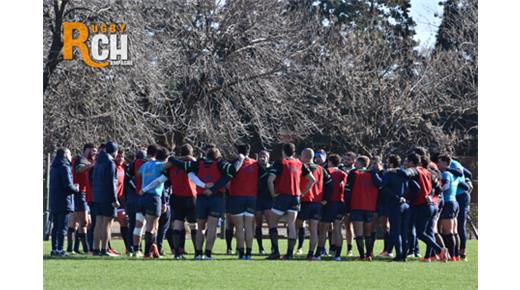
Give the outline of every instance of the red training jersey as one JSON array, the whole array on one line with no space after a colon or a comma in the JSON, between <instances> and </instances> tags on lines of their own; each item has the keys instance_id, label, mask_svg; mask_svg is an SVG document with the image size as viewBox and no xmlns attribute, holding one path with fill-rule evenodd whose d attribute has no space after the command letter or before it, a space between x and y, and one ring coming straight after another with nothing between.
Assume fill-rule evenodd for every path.
<instances>
[{"instance_id":1,"label":"red training jersey","mask_svg":"<svg viewBox=\"0 0 520 290\"><path fill-rule=\"evenodd\" d=\"M432 173L428 170L424 168L420 167L417 167L418 176L417 177L417 181L420 187L420 188L417 199L413 202L413 205L416 206L427 204L426 197L431 193L433 188L432 177Z\"/></svg>"},{"instance_id":2,"label":"red training jersey","mask_svg":"<svg viewBox=\"0 0 520 290\"><path fill-rule=\"evenodd\" d=\"M190 180L186 171L175 166L168 169L168 175L170 183L171 183L172 195L176 196L185 197L195 197L197 194L197 189L195 184ZM195 161L195 159L191 157L190 161Z\"/></svg>"},{"instance_id":3,"label":"red training jersey","mask_svg":"<svg viewBox=\"0 0 520 290\"><path fill-rule=\"evenodd\" d=\"M82 156L76 156L72 161L71 163L72 167L73 181L74 183L79 185L79 191L85 193L86 195L86 201L88 202L92 202L92 192L89 175L90 173L90 169L84 171L80 173L76 171L76 168L82 160ZM90 165L92 161L88 159L89 165ZM82 161L85 163L86 159Z\"/></svg>"},{"instance_id":4,"label":"red training jersey","mask_svg":"<svg viewBox=\"0 0 520 290\"><path fill-rule=\"evenodd\" d=\"M323 181L324 170L322 166L314 164L309 166L309 169L312 173L316 181L307 194L301 197L301 202L321 202L323 198L323 190L324 186ZM310 182L308 178L301 178L300 185L300 191L304 190Z\"/></svg>"},{"instance_id":5,"label":"red training jersey","mask_svg":"<svg viewBox=\"0 0 520 290\"><path fill-rule=\"evenodd\" d=\"M205 160L199 160L197 176L199 177L199 179L205 183L217 183L217 182L222 176L222 175L218 167L218 165L217 161L212 161L209 163L205 162ZM205 189L197 187L196 189L198 195L202 195L202 194L204 190ZM218 192L223 193L224 191L224 187L221 187Z\"/></svg>"},{"instance_id":6,"label":"red training jersey","mask_svg":"<svg viewBox=\"0 0 520 290\"><path fill-rule=\"evenodd\" d=\"M257 195L258 185L258 176L259 168L256 160L250 159L245 159L241 167L230 182L230 186L229 190L230 196L237 196L254 197Z\"/></svg>"},{"instance_id":7,"label":"red training jersey","mask_svg":"<svg viewBox=\"0 0 520 290\"><path fill-rule=\"evenodd\" d=\"M352 210L376 211L377 200L378 196L378 189L375 185L372 178L372 174L370 171L362 170L354 170L349 173L348 178L354 178L354 181L351 194L351 206Z\"/></svg>"},{"instance_id":8,"label":"red training jersey","mask_svg":"<svg viewBox=\"0 0 520 290\"><path fill-rule=\"evenodd\" d=\"M117 196L119 200L121 200L123 196L124 192L124 187L125 169L125 165L116 165L117 175Z\"/></svg>"},{"instance_id":9,"label":"red training jersey","mask_svg":"<svg viewBox=\"0 0 520 290\"><path fill-rule=\"evenodd\" d=\"M346 184L347 178L347 174L343 171L337 168L329 168L329 172L331 177L332 187L332 192L330 200L332 202L338 202L336 201L344 202L344 191Z\"/></svg>"},{"instance_id":10,"label":"red training jersey","mask_svg":"<svg viewBox=\"0 0 520 290\"><path fill-rule=\"evenodd\" d=\"M275 190L277 194L287 195L294 196L300 196L301 192L300 189L300 185L302 173L302 169L303 165L301 161L297 159L284 159L280 161L280 172L275 181Z\"/></svg>"},{"instance_id":11,"label":"red training jersey","mask_svg":"<svg viewBox=\"0 0 520 290\"><path fill-rule=\"evenodd\" d=\"M143 159L136 159L134 163L134 171L133 173L136 179L136 193L138 193L141 191L142 183L142 177L138 174L139 172L140 167L147 161Z\"/></svg>"}]
</instances>

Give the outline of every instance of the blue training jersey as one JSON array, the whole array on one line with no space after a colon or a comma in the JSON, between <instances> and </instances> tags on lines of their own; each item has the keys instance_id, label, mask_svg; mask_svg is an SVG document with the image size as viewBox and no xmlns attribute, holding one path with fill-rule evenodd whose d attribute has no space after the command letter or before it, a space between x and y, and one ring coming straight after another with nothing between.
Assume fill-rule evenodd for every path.
<instances>
[{"instance_id":1,"label":"blue training jersey","mask_svg":"<svg viewBox=\"0 0 520 290\"><path fill-rule=\"evenodd\" d=\"M143 164L139 170L142 177L142 188L146 187L150 183L161 175L165 168L166 162L160 161L150 160ZM162 183L153 189L145 193L157 194L157 196L161 196L164 189L164 183Z\"/></svg>"},{"instance_id":2,"label":"blue training jersey","mask_svg":"<svg viewBox=\"0 0 520 290\"><path fill-rule=\"evenodd\" d=\"M449 188L445 190L442 193L444 202L445 201L455 201L456 199L456 195L459 182L459 178L455 178L453 174L447 171L443 171L441 177L443 184L448 183L450 184Z\"/></svg>"},{"instance_id":3,"label":"blue training jersey","mask_svg":"<svg viewBox=\"0 0 520 290\"><path fill-rule=\"evenodd\" d=\"M450 164L450 168L459 169L463 172L464 172L464 168L461 163L456 160L452 159L451 163ZM461 177L454 177L457 181L457 185L465 181L465 177L463 176L459 176ZM466 192L466 189L462 188L457 188L456 193L456 195L458 195Z\"/></svg>"}]
</instances>

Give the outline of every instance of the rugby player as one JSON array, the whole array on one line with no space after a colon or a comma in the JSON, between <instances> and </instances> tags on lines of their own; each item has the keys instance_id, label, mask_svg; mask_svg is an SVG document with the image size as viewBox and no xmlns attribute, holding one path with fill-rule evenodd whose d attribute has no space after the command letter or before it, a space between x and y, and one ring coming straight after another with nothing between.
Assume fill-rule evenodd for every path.
<instances>
[{"instance_id":1,"label":"rugby player","mask_svg":"<svg viewBox=\"0 0 520 290\"><path fill-rule=\"evenodd\" d=\"M393 246L395 247L396 255L393 261L400 261L405 262L407 257L408 243L408 232L410 221L410 207L406 199L406 195L408 191L409 182L407 177L397 172L401 165L401 159L398 155L390 154L387 159L387 166L388 170L384 173L380 187L381 189L380 194L383 195L387 203L387 212L390 225L389 230Z\"/></svg>"},{"instance_id":2,"label":"rugby player","mask_svg":"<svg viewBox=\"0 0 520 290\"><path fill-rule=\"evenodd\" d=\"M255 221L256 219L255 236L258 244L259 250L259 254L262 255L264 254L264 249L262 241L262 234L263 218L267 221L269 220L269 215L272 208L272 197L269 192L267 182L269 174L270 166L269 160L270 156L269 152L265 150L261 150L258 155L259 176L258 181L258 188L256 204L256 208Z\"/></svg>"},{"instance_id":3,"label":"rugby player","mask_svg":"<svg viewBox=\"0 0 520 290\"><path fill-rule=\"evenodd\" d=\"M376 181L376 172L368 170L370 159L366 156L360 156L356 158L355 169L348 174L347 182L345 191L346 196L350 196L351 217L354 228L355 239L359 254L361 260L371 261L373 254L374 239L372 234L373 232L374 217L376 209L378 194L378 189Z\"/></svg>"},{"instance_id":4,"label":"rugby player","mask_svg":"<svg viewBox=\"0 0 520 290\"><path fill-rule=\"evenodd\" d=\"M447 247L452 261L457 261L458 259L456 235L456 225L459 208L456 198L456 193L460 179L457 178L448 170L452 159L447 155L442 155L438 157L438 165L442 173L441 177L442 187L443 206L440 218L439 228L445 244Z\"/></svg>"},{"instance_id":5,"label":"rugby player","mask_svg":"<svg viewBox=\"0 0 520 290\"><path fill-rule=\"evenodd\" d=\"M173 213L171 225L171 236L166 235L173 246L175 259L184 259L184 247L182 242L185 237L185 220L188 224L190 229L191 239L195 250L197 230L195 206L196 204L197 191L196 184L189 178L195 174L191 173L190 175L184 170L176 166L172 166L168 171L168 175L171 187L170 207ZM180 149L180 155L179 160L195 162L196 160L193 156L193 147L189 144L184 144Z\"/></svg>"},{"instance_id":6,"label":"rugby player","mask_svg":"<svg viewBox=\"0 0 520 290\"><path fill-rule=\"evenodd\" d=\"M334 249L335 261L341 261L342 241L343 243L342 231L342 224L345 211L344 198L344 193L347 180L347 174L338 168L341 162L341 158L336 154L331 154L328 158L328 171L330 175L330 183L331 191L325 191L322 202L322 212L320 226L318 247L313 259L319 260L325 244L326 236L332 222Z\"/></svg>"},{"instance_id":7,"label":"rugby player","mask_svg":"<svg viewBox=\"0 0 520 290\"><path fill-rule=\"evenodd\" d=\"M242 162L241 166L230 183L229 190L229 211L231 216L232 222L235 227L237 243L238 259L250 260L252 256L253 230L254 226L254 220L256 208L256 197L258 189L259 167L256 160L249 158L250 148L250 144L242 144L237 146L238 153L245 158ZM244 251L244 243L245 245L245 254Z\"/></svg>"},{"instance_id":8,"label":"rugby player","mask_svg":"<svg viewBox=\"0 0 520 290\"><path fill-rule=\"evenodd\" d=\"M456 194L456 198L459 205L459 211L457 217L457 233L456 237L459 245L460 251L460 259L467 262L466 251L466 243L468 234L467 231L467 220L469 215L471 199L471 192L473 188L471 181L472 177L472 174L469 170L462 166L462 164L455 159L451 158L450 168L455 168L461 170L464 176L458 177L460 180L459 184L462 185L457 188Z\"/></svg>"},{"instance_id":9,"label":"rugby player","mask_svg":"<svg viewBox=\"0 0 520 290\"><path fill-rule=\"evenodd\" d=\"M143 255L140 248L142 233L135 231L136 224L139 223L138 227L142 229L144 220L136 221L136 216L139 210L140 202L140 195L138 194L141 190L142 180L138 173L139 169L146 161L146 156L156 156L157 147L154 144L148 147L147 151L141 150L137 150L134 162L130 163L126 171L125 182L126 186L124 187L126 204L126 211L128 218L128 241L130 241L129 255L133 257L142 257ZM141 215L139 216L144 219L145 218Z\"/></svg>"},{"instance_id":10,"label":"rugby player","mask_svg":"<svg viewBox=\"0 0 520 290\"><path fill-rule=\"evenodd\" d=\"M300 197L301 207L296 220L296 228L299 230L303 229L303 225L304 221L307 221L309 225L310 235L310 242L307 259L312 260L318 241L318 227L321 216L321 203L323 199L324 191L328 191L327 195L330 195L331 187L331 180L327 170L320 165L314 163L314 151L310 148L306 148L302 151L300 159L305 166L310 170L314 178L315 182L307 193ZM300 180L300 190L304 191L310 181L305 178ZM299 245L300 250L302 245Z\"/></svg>"},{"instance_id":11,"label":"rugby player","mask_svg":"<svg viewBox=\"0 0 520 290\"><path fill-rule=\"evenodd\" d=\"M347 251L347 256L352 256L353 232L353 225L351 219L350 196L345 195L345 212L344 223L346 231ZM354 166L357 156L354 152L348 151L343 158L343 162L338 168L348 174L351 171L355 168Z\"/></svg>"},{"instance_id":12,"label":"rugby player","mask_svg":"<svg viewBox=\"0 0 520 290\"><path fill-rule=\"evenodd\" d=\"M294 247L296 242L296 232L295 223L298 212L300 208L300 202L299 198L301 194L307 194L316 181L309 169L299 160L294 157L295 149L295 145L291 143L287 143L283 145L282 160L275 162L271 168L268 179L268 188L270 193L273 198L273 207L271 211L269 223L269 234L271 241L273 251L266 259L279 259L280 255L278 245L278 238L277 225L279 220L283 215L287 215L288 237L288 241L287 254L282 258L287 259L292 259ZM302 175L309 180L306 188L301 192L300 185Z\"/></svg>"},{"instance_id":13,"label":"rugby player","mask_svg":"<svg viewBox=\"0 0 520 290\"><path fill-rule=\"evenodd\" d=\"M407 199L411 201L412 217L412 224L415 226L417 237L427 245L426 254L423 261L430 262L437 257L430 256L432 252L444 261L448 261L448 256L444 248L438 245L436 241L432 230L432 226L436 208L435 207L432 199L435 191L439 189L439 184L430 171L421 166L421 158L418 154L412 153L405 158L404 166L409 170L405 171L412 177L413 183L416 187L415 190L410 191Z\"/></svg>"},{"instance_id":14,"label":"rugby player","mask_svg":"<svg viewBox=\"0 0 520 290\"><path fill-rule=\"evenodd\" d=\"M91 195L91 188L89 174L90 170L94 166L95 155L97 151L94 145L90 143L88 143L83 146L83 153L72 160L72 172L74 183L79 185L79 194L74 195L74 206L75 204L74 221L78 224L79 228L76 234L81 242L83 248L83 252L86 253L90 252L90 248L87 239L87 229L89 225L89 208L87 202L87 194ZM74 251L79 253L79 243L76 242L74 246Z\"/></svg>"},{"instance_id":15,"label":"rugby player","mask_svg":"<svg viewBox=\"0 0 520 290\"><path fill-rule=\"evenodd\" d=\"M118 149L117 143L109 141L99 153L92 171L92 180L93 204L96 217L94 233L93 255L98 256L109 256L108 250L108 244L111 234L113 220L116 216L116 210L120 205L117 196L117 174L116 165L114 161L114 157Z\"/></svg>"},{"instance_id":16,"label":"rugby player","mask_svg":"<svg viewBox=\"0 0 520 290\"><path fill-rule=\"evenodd\" d=\"M390 236L389 228L390 228L388 216L388 209L389 201L386 195L381 194L381 192L378 195L377 204L377 216L376 225L383 229L384 237L384 244L383 249L379 256L386 257L392 257L392 250L393 246L391 237ZM381 158L376 156L372 160L372 169L375 173L378 180L382 180L382 177L384 173L384 167ZM376 227L374 225L372 237L375 241ZM381 187L379 185L380 191L381 191Z\"/></svg>"},{"instance_id":17,"label":"rugby player","mask_svg":"<svg viewBox=\"0 0 520 290\"><path fill-rule=\"evenodd\" d=\"M124 192L126 168L124 152L122 149L119 149L115 158L115 161L117 173L117 195L120 206L117 210L117 220L120 225L120 231L121 237L124 243L125 248L125 252L128 253L131 245L131 240L128 239L128 217L126 211L126 201L124 196Z\"/></svg>"},{"instance_id":18,"label":"rugby player","mask_svg":"<svg viewBox=\"0 0 520 290\"><path fill-rule=\"evenodd\" d=\"M193 171L201 181L203 187L197 186L196 212L198 229L197 230L195 254L195 260L213 260L212 255L212 251L216 236L216 231L218 220L222 216L224 209L223 199L224 187L233 177L239 167L237 167L223 159L219 149L215 145L211 144L206 147L206 157L195 162L178 160L172 157L168 161L189 173ZM205 237L203 233L207 228L204 256L202 250Z\"/></svg>"}]
</instances>

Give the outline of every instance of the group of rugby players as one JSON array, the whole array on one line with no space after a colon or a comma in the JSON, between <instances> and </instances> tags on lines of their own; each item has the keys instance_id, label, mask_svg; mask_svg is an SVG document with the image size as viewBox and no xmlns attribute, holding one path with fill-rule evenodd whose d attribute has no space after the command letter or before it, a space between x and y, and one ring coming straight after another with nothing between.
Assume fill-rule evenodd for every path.
<instances>
[{"instance_id":1,"label":"group of rugby players","mask_svg":"<svg viewBox=\"0 0 520 290\"><path fill-rule=\"evenodd\" d=\"M191 144L181 146L178 156L168 156L167 149L151 144L146 151L138 151L133 162L127 164L122 150L113 141L96 148L91 144L85 144L82 155L72 158L69 149L63 148L58 150L51 169L50 178L51 211L53 223L51 256L66 256L83 252L98 256L120 256L110 245L111 230L114 219L118 220L127 255L149 259L160 258L163 254L163 239L168 242L175 259L185 259L185 238L188 227L195 252L195 260L213 260L212 251L219 223L225 212L227 228L225 232L229 255L233 233L236 238L236 251L239 259L248 260L252 258L253 239L256 235L260 254L264 253L262 241L262 225L266 219L272 249L267 259L293 259L297 240L296 254L301 254L307 224L309 235L308 260L318 260L328 255L325 246L329 240L329 253L334 260L341 261L343 231L346 231L347 256L352 256L352 245L354 240L361 260L372 261L377 228L381 227L384 234L384 246L380 256L393 257L393 261L405 261L409 255L419 257L418 239L427 244L422 262L466 260L466 221L469 210L472 173L447 154L438 154L431 159L426 149L419 147L413 148L402 161L400 156L392 154L385 159L360 156L348 151L342 158L337 154L327 155L324 150L303 149L299 158L295 157L295 144L283 144L281 159L270 164L270 152L263 150L250 159L250 145L242 144L237 146L236 159L231 162L224 160L219 149L213 144L206 145L204 156L196 160ZM287 252L281 256L278 240L279 221L285 222L287 233ZM65 234L67 238L67 251L63 250ZM144 234L144 249L140 246Z\"/></svg>"}]
</instances>

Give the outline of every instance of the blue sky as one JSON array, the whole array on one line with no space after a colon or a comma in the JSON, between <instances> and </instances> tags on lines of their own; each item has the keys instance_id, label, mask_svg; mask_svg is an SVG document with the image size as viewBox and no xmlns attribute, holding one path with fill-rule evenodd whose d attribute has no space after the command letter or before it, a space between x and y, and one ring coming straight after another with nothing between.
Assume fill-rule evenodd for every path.
<instances>
[{"instance_id":1,"label":"blue sky","mask_svg":"<svg viewBox=\"0 0 520 290\"><path fill-rule=\"evenodd\" d=\"M434 46L436 33L442 19L439 16L442 16L442 7L438 5L439 0L411 0L411 13L413 18L416 23L415 31L416 31L415 39L420 41L419 48L430 48ZM436 13L438 17L434 17Z\"/></svg>"}]
</instances>

